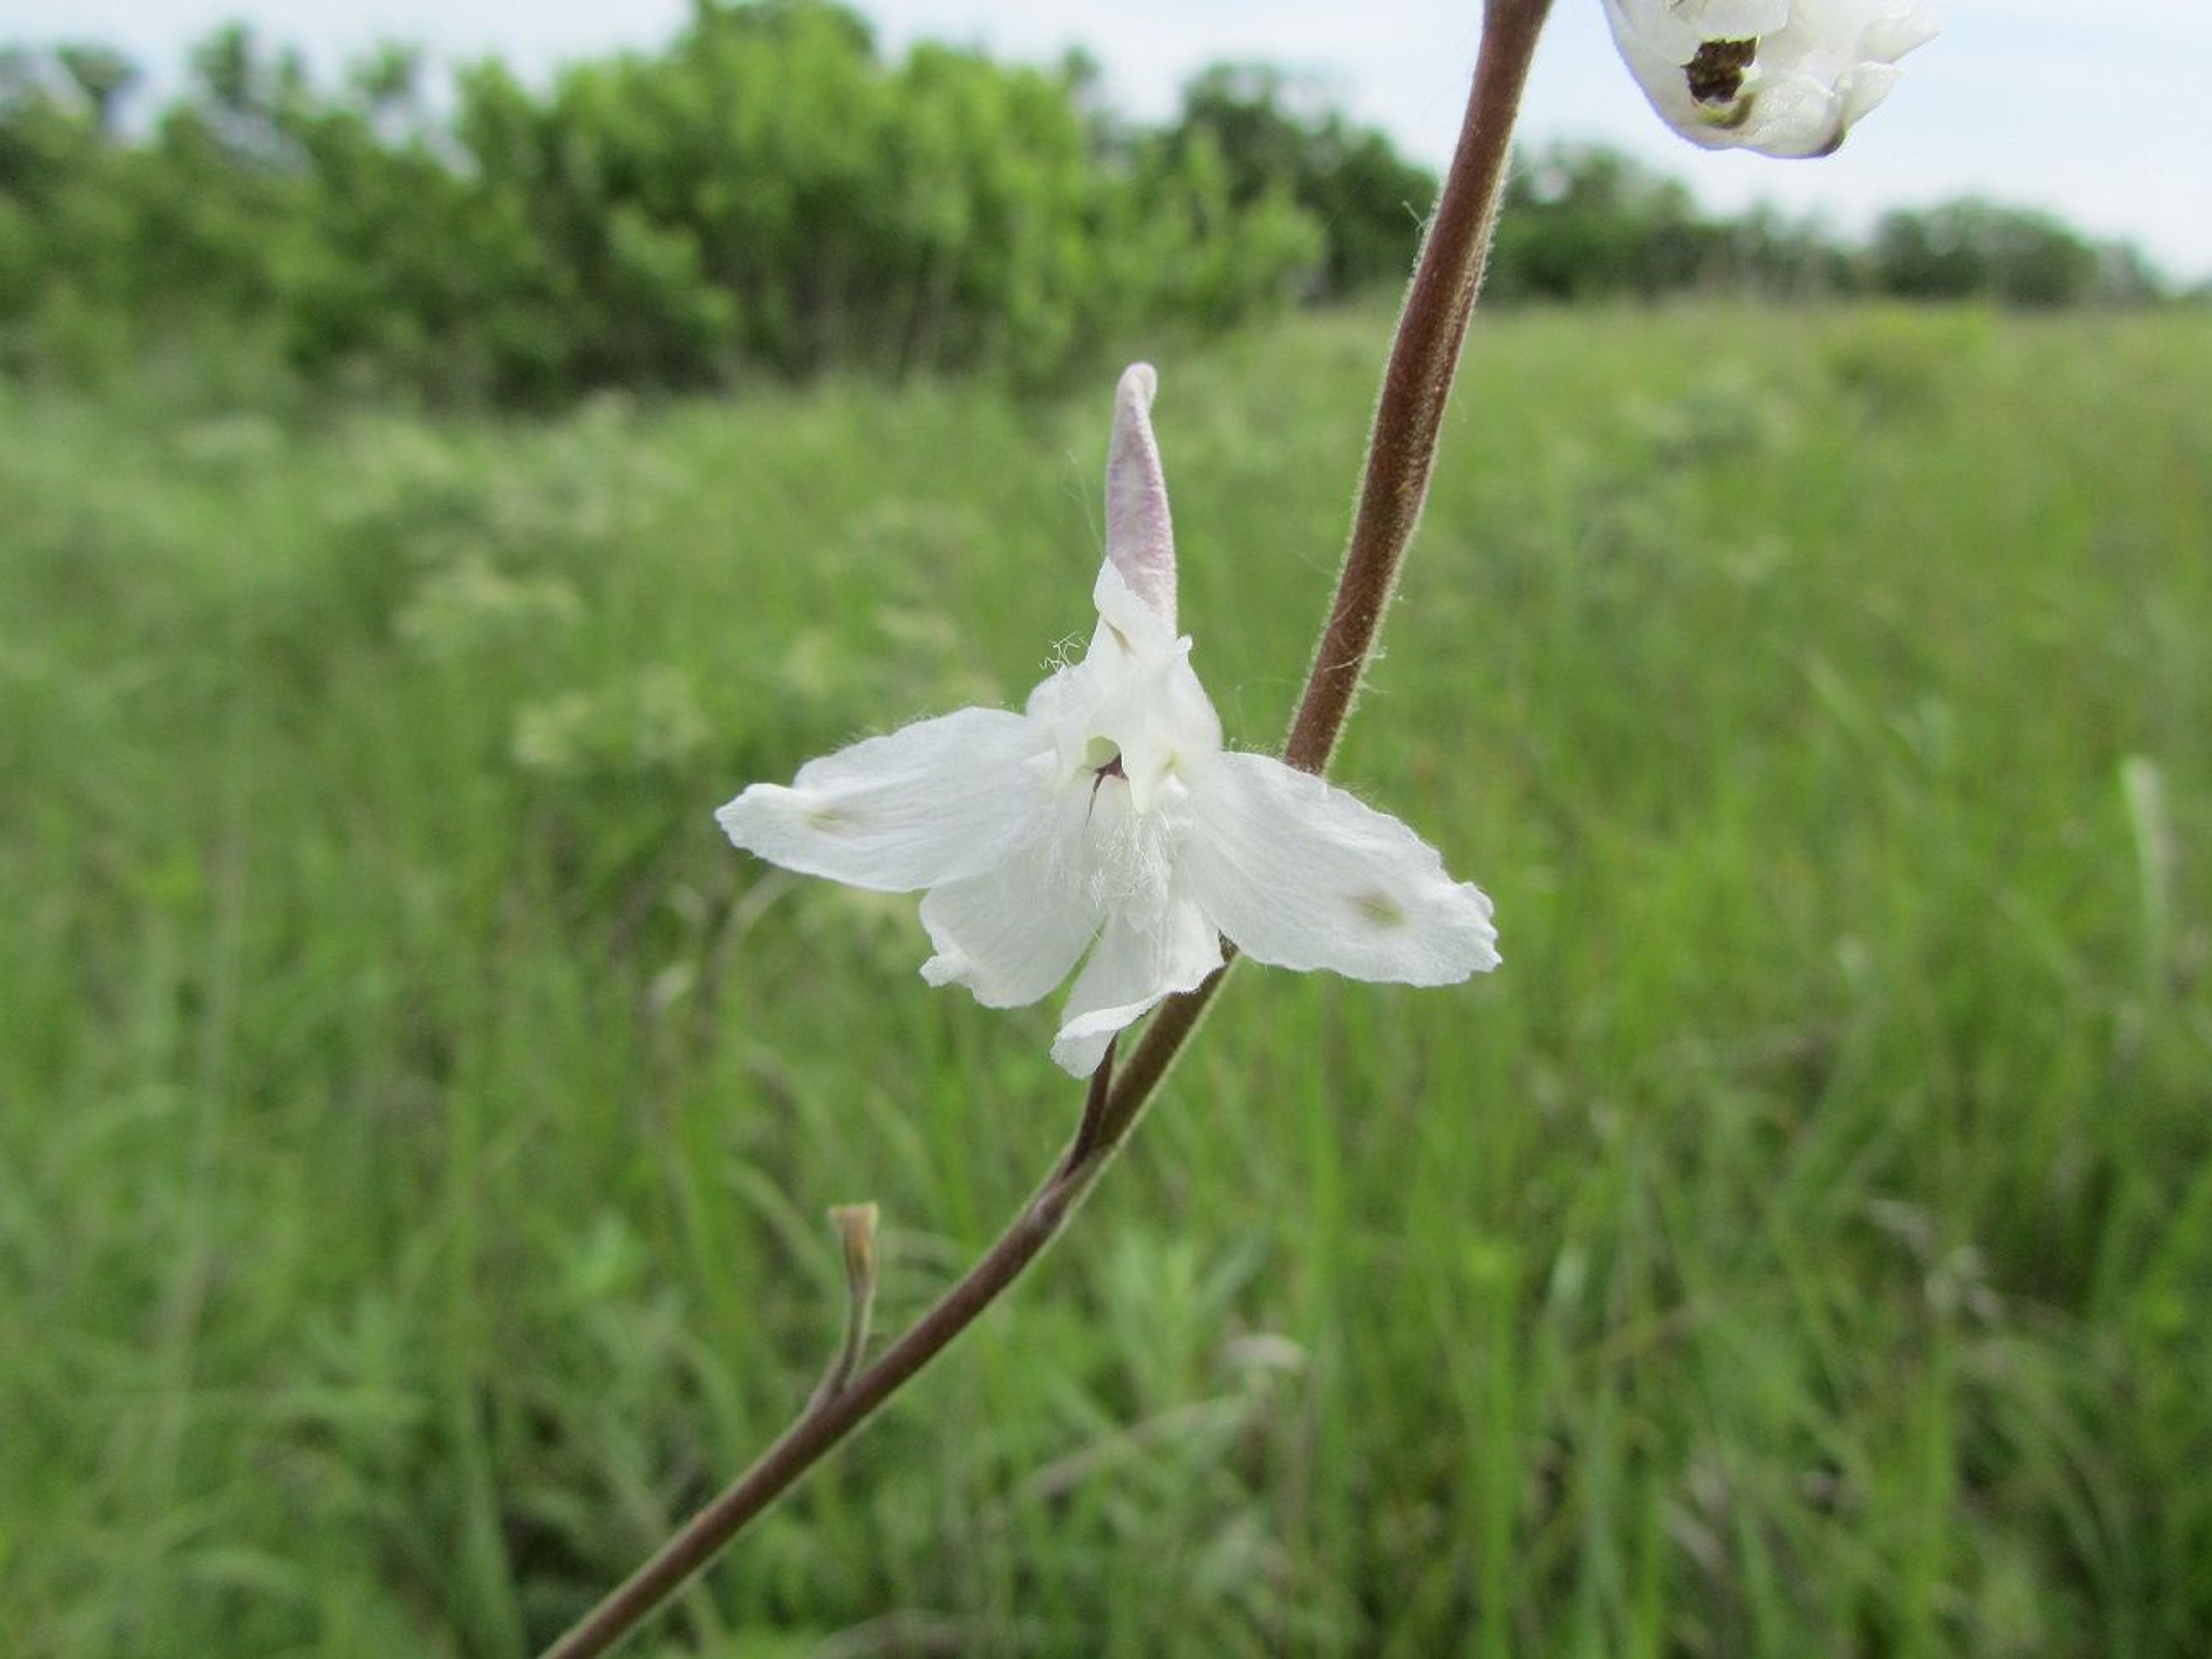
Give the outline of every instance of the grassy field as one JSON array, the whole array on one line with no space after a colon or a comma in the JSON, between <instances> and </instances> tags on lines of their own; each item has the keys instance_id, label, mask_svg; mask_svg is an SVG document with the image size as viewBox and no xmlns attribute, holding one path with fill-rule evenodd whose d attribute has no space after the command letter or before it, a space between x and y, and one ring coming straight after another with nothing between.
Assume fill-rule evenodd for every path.
<instances>
[{"instance_id":1,"label":"grassy field","mask_svg":"<svg viewBox=\"0 0 2212 1659\"><path fill-rule=\"evenodd\" d=\"M639 1650L663 1655L2197 1655L2212 1638L2212 320L1705 310L1490 318L1478 327L1425 531L1337 775L1412 823L1497 899L1506 967L1484 983L1423 993L1243 968L1128 1158L1035 1278L663 1620ZM915 904L790 878L732 852L708 815L740 785L916 714L1021 696L1056 643L1086 632L1111 377L1065 404L1015 406L978 391L842 387L647 410L611 402L543 428L0 395L0 1651L20 1656L516 1655L554 1633L769 1437L811 1388L841 1316L829 1204L874 1198L886 1213L884 1323L901 1324L989 1237L1072 1127L1079 1092L1048 1064L1051 1008L994 1014L921 983ZM1183 547L1182 616L1234 744L1278 741L1333 574L1385 320L1311 319L1163 367L1158 417Z\"/></svg>"}]
</instances>

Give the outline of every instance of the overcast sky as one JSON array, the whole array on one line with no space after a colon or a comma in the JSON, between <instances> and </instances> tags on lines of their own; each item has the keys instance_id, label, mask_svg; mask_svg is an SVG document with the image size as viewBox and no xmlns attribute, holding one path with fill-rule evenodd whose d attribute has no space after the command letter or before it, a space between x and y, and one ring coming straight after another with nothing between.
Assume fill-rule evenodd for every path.
<instances>
[{"instance_id":1,"label":"overcast sky","mask_svg":"<svg viewBox=\"0 0 2212 1659\"><path fill-rule=\"evenodd\" d=\"M1523 138L1597 137L1630 149L1687 181L1709 204L1731 209L1762 197L1856 229L1880 209L1978 191L2014 204L2049 207L2092 234L2133 238L2177 276L2212 277L2212 5L2203 0L1938 0L1945 32L1908 59L1899 87L1835 157L1796 163L1695 150L1658 125L1614 56L1597 0L1557 0L1523 118ZM923 37L983 45L1000 56L1044 59L1079 44L1102 63L1116 106L1139 118L1168 114L1182 82L1208 61L1255 58L1323 76L1349 113L1388 130L1410 155L1439 165L1451 147L1472 60L1480 0L875 0L861 6L894 51ZM172 85L185 46L228 17L242 17L329 67L379 40L411 40L450 60L495 52L534 78L565 58L667 41L688 15L688 0L5 0L0 39L99 40L121 47Z\"/></svg>"}]
</instances>

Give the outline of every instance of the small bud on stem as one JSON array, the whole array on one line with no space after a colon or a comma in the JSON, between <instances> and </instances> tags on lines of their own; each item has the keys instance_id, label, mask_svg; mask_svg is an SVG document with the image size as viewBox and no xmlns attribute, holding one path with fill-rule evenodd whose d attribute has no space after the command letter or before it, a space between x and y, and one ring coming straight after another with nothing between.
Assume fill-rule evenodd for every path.
<instances>
[{"instance_id":1,"label":"small bud on stem","mask_svg":"<svg viewBox=\"0 0 2212 1659\"><path fill-rule=\"evenodd\" d=\"M832 1207L828 1215L841 1237L847 1286L847 1322L841 1346L810 1401L806 1410L810 1414L845 1390L860 1365L869 1334L877 1279L875 1239L879 1208L873 1203Z\"/></svg>"}]
</instances>

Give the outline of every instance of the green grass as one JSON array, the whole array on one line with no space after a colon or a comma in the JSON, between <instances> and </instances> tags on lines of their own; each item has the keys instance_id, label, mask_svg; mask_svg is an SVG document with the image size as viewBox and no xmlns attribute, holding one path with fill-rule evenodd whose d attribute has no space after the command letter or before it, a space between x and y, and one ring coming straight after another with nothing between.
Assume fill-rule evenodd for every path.
<instances>
[{"instance_id":1,"label":"green grass","mask_svg":"<svg viewBox=\"0 0 2212 1659\"><path fill-rule=\"evenodd\" d=\"M1497 897L1506 967L1468 988L1425 993L1243 969L1121 1169L1036 1276L653 1627L663 1655L2187 1654L2212 1644L2212 323L1721 310L1492 317L1478 326L1427 524L1337 775L1411 822ZM985 1243L1070 1128L1080 1093L1048 1062L1050 1007L998 1015L922 985L914 904L781 876L721 843L709 809L866 729L1026 690L1056 643L1085 631L1110 386L1061 405L840 386L508 427L294 410L275 416L0 392L0 1650L33 1659L221 1655L514 1655L552 1635L769 1436L805 1396L841 1319L829 1204L875 1198L886 1214L884 1323L902 1323ZM1234 744L1277 741L1332 577L1386 324L1310 319L1164 367L1158 418L1184 556L1183 617Z\"/></svg>"}]
</instances>

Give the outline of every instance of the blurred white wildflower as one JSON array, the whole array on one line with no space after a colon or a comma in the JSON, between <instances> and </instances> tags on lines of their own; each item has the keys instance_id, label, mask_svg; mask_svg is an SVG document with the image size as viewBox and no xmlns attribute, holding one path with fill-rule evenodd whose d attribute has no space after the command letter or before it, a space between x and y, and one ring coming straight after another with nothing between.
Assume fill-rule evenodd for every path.
<instances>
[{"instance_id":1,"label":"blurred white wildflower","mask_svg":"<svg viewBox=\"0 0 2212 1659\"><path fill-rule=\"evenodd\" d=\"M1897 60L1936 34L1937 24L1917 0L1603 0L1617 46L1655 109L1681 135L1706 148L1746 147L1778 157L1826 155L1840 145L1850 125L1883 100L1898 77Z\"/></svg>"}]
</instances>

